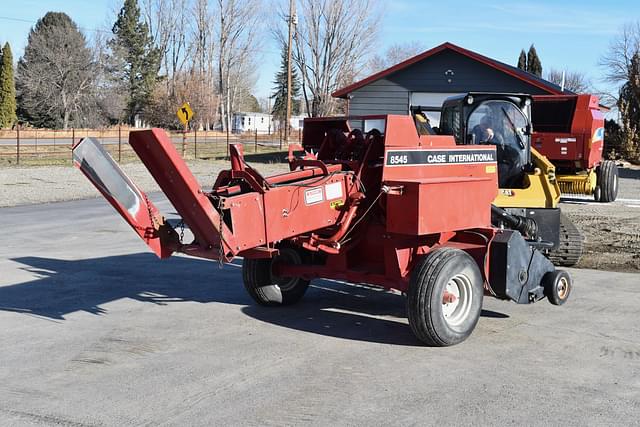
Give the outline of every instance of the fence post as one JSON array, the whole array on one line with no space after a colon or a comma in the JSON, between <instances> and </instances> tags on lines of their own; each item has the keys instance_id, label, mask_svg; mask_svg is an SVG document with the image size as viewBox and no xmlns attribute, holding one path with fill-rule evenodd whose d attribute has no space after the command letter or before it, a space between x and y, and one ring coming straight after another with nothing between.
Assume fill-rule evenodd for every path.
<instances>
[{"instance_id":1,"label":"fence post","mask_svg":"<svg viewBox=\"0 0 640 427\"><path fill-rule=\"evenodd\" d=\"M118 129L118 161L120 164L121 160L122 145L121 132L121 125L119 122Z\"/></svg>"},{"instance_id":2,"label":"fence post","mask_svg":"<svg viewBox=\"0 0 640 427\"><path fill-rule=\"evenodd\" d=\"M194 128L194 159L197 160L197 128Z\"/></svg>"},{"instance_id":3,"label":"fence post","mask_svg":"<svg viewBox=\"0 0 640 427\"><path fill-rule=\"evenodd\" d=\"M185 155L186 145L186 126L185 124L185 128L182 133L182 140L181 155L184 160Z\"/></svg>"},{"instance_id":4,"label":"fence post","mask_svg":"<svg viewBox=\"0 0 640 427\"><path fill-rule=\"evenodd\" d=\"M16 125L16 134L17 132L16 139L16 164L19 165L20 163L20 127L19 123L17 124Z\"/></svg>"},{"instance_id":5,"label":"fence post","mask_svg":"<svg viewBox=\"0 0 640 427\"><path fill-rule=\"evenodd\" d=\"M229 149L230 151L229 142L229 129L228 122L227 120L226 133L226 159L230 158L229 157Z\"/></svg>"},{"instance_id":6,"label":"fence post","mask_svg":"<svg viewBox=\"0 0 640 427\"><path fill-rule=\"evenodd\" d=\"M53 146L54 150L53 150L55 154L56 148L56 131L57 130L53 129Z\"/></svg>"},{"instance_id":7,"label":"fence post","mask_svg":"<svg viewBox=\"0 0 640 427\"><path fill-rule=\"evenodd\" d=\"M255 139L254 152L256 152L257 154L258 144L258 132L256 127L255 132Z\"/></svg>"},{"instance_id":8,"label":"fence post","mask_svg":"<svg viewBox=\"0 0 640 427\"><path fill-rule=\"evenodd\" d=\"M73 149L73 147L75 143L75 128L76 127L72 128L72 137L71 146ZM71 150L71 164L73 164L73 150Z\"/></svg>"},{"instance_id":9,"label":"fence post","mask_svg":"<svg viewBox=\"0 0 640 427\"><path fill-rule=\"evenodd\" d=\"M35 132L35 151L37 154L38 142L38 132L36 127Z\"/></svg>"}]
</instances>

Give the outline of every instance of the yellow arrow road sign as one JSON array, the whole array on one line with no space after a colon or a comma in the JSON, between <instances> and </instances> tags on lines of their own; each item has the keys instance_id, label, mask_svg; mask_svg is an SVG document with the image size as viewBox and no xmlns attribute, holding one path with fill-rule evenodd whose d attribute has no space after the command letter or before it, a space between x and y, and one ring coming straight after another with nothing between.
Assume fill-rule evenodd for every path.
<instances>
[{"instance_id":1,"label":"yellow arrow road sign","mask_svg":"<svg viewBox=\"0 0 640 427\"><path fill-rule=\"evenodd\" d=\"M178 118L182 124L186 125L186 124L192 120L194 114L189 104L190 103L185 102L178 110L176 113Z\"/></svg>"}]
</instances>

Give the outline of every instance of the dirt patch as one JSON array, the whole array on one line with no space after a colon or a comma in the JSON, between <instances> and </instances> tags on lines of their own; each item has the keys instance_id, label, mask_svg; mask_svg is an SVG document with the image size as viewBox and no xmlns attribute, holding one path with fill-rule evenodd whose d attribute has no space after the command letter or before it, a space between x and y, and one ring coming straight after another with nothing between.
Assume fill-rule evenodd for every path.
<instances>
[{"instance_id":1,"label":"dirt patch","mask_svg":"<svg viewBox=\"0 0 640 427\"><path fill-rule=\"evenodd\" d=\"M620 170L620 185L618 198L615 202L606 204L596 203L589 199L571 199L563 200L561 207L562 211L569 216L585 236L585 254L577 267L603 270L640 273L640 166L630 166Z\"/></svg>"}]
</instances>

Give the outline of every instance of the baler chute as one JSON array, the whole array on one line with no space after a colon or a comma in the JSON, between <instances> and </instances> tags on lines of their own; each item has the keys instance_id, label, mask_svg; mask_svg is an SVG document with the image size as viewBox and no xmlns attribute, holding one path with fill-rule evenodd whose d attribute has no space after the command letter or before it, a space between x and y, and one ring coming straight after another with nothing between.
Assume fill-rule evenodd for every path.
<instances>
[{"instance_id":1,"label":"baler chute","mask_svg":"<svg viewBox=\"0 0 640 427\"><path fill-rule=\"evenodd\" d=\"M183 243L148 200L95 141L83 140L73 149L76 164L144 240L161 258L177 252L224 262L243 256L243 284L253 299L263 305L293 304L302 297L310 281L319 277L371 284L408 293L409 324L417 337L426 343L439 346L460 343L470 334L479 319L483 293L525 304L547 297L555 304L565 303L572 282L567 274L558 270L534 248L540 243L527 241L517 231L497 229L491 225L491 203L497 195L497 171L495 146L456 146L452 136L419 136L410 116L377 116L361 118L367 133L351 128L347 118L311 119L306 120L302 156L298 156L290 149L290 172L265 178L244 162L241 144L230 146L231 169L221 172L210 192L202 189L163 131L155 130L132 132L129 142L194 235L193 242Z\"/></svg>"}]
</instances>

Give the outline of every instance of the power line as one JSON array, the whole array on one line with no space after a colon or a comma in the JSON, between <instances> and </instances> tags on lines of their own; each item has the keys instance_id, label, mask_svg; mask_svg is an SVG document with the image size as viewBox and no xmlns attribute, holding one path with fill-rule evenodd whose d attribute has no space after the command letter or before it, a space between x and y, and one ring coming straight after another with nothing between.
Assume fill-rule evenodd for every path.
<instances>
[{"instance_id":1,"label":"power line","mask_svg":"<svg viewBox=\"0 0 640 427\"><path fill-rule=\"evenodd\" d=\"M19 18L0 16L0 20L19 22L27 23L31 24L35 24L38 22L36 21ZM77 28L84 31L98 32L107 33L111 33L111 31L98 29L91 28L81 27L78 26Z\"/></svg>"}]
</instances>

